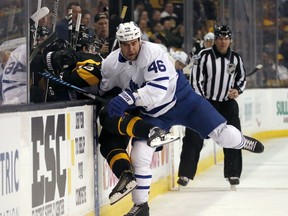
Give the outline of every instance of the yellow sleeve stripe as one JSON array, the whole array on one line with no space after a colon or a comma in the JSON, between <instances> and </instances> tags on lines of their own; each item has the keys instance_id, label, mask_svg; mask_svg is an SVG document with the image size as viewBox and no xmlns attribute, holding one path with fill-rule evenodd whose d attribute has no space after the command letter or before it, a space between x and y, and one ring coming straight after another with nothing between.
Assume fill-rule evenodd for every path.
<instances>
[{"instance_id":1,"label":"yellow sleeve stripe","mask_svg":"<svg viewBox=\"0 0 288 216\"><path fill-rule=\"evenodd\" d=\"M87 59L87 60L81 62L77 62L76 67L82 66L88 63L90 64L94 64L99 65L101 64L101 62L97 62L91 59Z\"/></svg>"}]
</instances>

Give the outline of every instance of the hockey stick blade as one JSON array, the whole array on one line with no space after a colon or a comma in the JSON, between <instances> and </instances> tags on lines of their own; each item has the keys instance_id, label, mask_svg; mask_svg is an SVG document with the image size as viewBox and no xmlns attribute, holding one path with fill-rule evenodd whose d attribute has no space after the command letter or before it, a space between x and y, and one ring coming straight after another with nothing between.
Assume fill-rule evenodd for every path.
<instances>
[{"instance_id":1,"label":"hockey stick blade","mask_svg":"<svg viewBox=\"0 0 288 216\"><path fill-rule=\"evenodd\" d=\"M37 22L44 17L49 14L49 9L46 7L42 7L33 14L30 17L31 24L33 24Z\"/></svg>"},{"instance_id":2,"label":"hockey stick blade","mask_svg":"<svg viewBox=\"0 0 288 216\"><path fill-rule=\"evenodd\" d=\"M80 93L81 93L86 96L103 104L105 104L108 102L105 99L95 95L83 89L69 83L53 75L46 71L44 72L37 72L42 76L48 78L52 81L56 83L60 84L64 86L72 89Z\"/></svg>"},{"instance_id":3,"label":"hockey stick blade","mask_svg":"<svg viewBox=\"0 0 288 216\"><path fill-rule=\"evenodd\" d=\"M257 72L259 70L263 68L263 65L262 64L258 64L249 74L246 74L246 76L250 76Z\"/></svg>"}]
</instances>

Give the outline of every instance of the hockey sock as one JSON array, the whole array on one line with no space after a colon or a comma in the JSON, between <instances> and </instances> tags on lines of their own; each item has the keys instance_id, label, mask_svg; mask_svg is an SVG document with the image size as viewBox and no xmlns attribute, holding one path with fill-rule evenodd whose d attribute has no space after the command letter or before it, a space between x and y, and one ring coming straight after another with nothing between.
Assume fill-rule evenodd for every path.
<instances>
[{"instance_id":1,"label":"hockey sock","mask_svg":"<svg viewBox=\"0 0 288 216\"><path fill-rule=\"evenodd\" d=\"M119 179L122 173L126 170L131 170L131 165L130 158L125 150L121 149L115 149L109 153L106 159L111 169L118 179Z\"/></svg>"}]
</instances>

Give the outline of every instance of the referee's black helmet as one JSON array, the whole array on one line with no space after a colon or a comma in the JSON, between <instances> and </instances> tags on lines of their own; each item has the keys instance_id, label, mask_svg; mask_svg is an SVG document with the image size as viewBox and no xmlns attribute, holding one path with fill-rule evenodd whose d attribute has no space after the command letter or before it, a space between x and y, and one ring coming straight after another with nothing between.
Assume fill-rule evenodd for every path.
<instances>
[{"instance_id":1,"label":"referee's black helmet","mask_svg":"<svg viewBox=\"0 0 288 216\"><path fill-rule=\"evenodd\" d=\"M221 26L217 26L214 31L214 34L216 38L219 37L227 37L231 38L232 36L232 31L230 27L225 25L219 25Z\"/></svg>"}]
</instances>

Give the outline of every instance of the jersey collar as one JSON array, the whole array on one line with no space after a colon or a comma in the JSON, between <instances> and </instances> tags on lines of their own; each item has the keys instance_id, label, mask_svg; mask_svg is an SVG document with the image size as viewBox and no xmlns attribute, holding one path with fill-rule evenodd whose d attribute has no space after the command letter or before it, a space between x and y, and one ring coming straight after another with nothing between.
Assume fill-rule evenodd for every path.
<instances>
[{"instance_id":1,"label":"jersey collar","mask_svg":"<svg viewBox=\"0 0 288 216\"><path fill-rule=\"evenodd\" d=\"M215 54L216 58L223 57L229 59L231 52L230 46L228 49L226 53L225 54L221 54L217 49L215 45L214 44L212 48Z\"/></svg>"},{"instance_id":2,"label":"jersey collar","mask_svg":"<svg viewBox=\"0 0 288 216\"><path fill-rule=\"evenodd\" d=\"M128 60L120 53L119 52L118 60L119 62L124 63Z\"/></svg>"}]
</instances>

